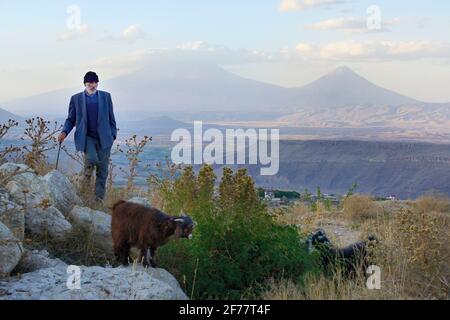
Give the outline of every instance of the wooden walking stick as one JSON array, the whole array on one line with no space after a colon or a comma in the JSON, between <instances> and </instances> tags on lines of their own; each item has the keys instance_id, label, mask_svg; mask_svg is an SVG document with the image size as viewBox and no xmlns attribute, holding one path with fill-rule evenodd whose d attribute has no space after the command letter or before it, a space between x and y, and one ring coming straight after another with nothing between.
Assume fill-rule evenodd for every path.
<instances>
[{"instance_id":1,"label":"wooden walking stick","mask_svg":"<svg viewBox=\"0 0 450 320\"><path fill-rule=\"evenodd\" d=\"M59 147L57 157L55 170L59 169L58 168L58 166L60 154L62 143L63 142L59 142Z\"/></svg>"}]
</instances>

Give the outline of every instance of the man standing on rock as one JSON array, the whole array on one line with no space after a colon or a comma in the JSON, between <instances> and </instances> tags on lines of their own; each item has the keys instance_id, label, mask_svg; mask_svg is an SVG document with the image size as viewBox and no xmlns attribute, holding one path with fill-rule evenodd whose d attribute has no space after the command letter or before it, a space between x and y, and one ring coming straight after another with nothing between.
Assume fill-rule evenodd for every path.
<instances>
[{"instance_id":1,"label":"man standing on rock","mask_svg":"<svg viewBox=\"0 0 450 320\"><path fill-rule=\"evenodd\" d=\"M95 72L89 71L84 78L85 90L71 97L69 106L68 117L65 122L63 129L58 138L59 143L62 143L70 133L74 126L76 126L76 130L74 138L76 149L78 151L84 152L85 156L83 175L84 173L83 187L89 185L95 167L96 171L95 194L97 202L103 202L105 195L106 184L108 173L110 155L112 146L117 136L117 131L111 94L104 91L97 90L99 79Z\"/></svg>"}]
</instances>

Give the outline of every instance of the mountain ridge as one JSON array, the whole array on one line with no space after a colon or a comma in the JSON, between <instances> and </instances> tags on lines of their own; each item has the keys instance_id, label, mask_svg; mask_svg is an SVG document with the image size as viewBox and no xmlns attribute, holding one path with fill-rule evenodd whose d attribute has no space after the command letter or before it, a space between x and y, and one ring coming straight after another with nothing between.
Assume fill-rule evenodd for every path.
<instances>
[{"instance_id":1,"label":"mountain ridge","mask_svg":"<svg viewBox=\"0 0 450 320\"><path fill-rule=\"evenodd\" d=\"M196 112L200 114L217 112L240 113L271 113L288 114L304 108L326 107L340 107L346 105L372 106L381 104L385 105L422 104L423 102L404 96L376 85L357 74L347 67L341 67L302 87L287 88L242 77L213 64L180 64L167 62L147 66L132 73L101 82L100 89L112 92L116 111L125 115L137 111L144 113L163 115L169 112ZM83 90L82 88L69 88L18 99L4 103L6 107L20 114L29 114L39 110L43 113L66 114L70 96Z\"/></svg>"}]
</instances>

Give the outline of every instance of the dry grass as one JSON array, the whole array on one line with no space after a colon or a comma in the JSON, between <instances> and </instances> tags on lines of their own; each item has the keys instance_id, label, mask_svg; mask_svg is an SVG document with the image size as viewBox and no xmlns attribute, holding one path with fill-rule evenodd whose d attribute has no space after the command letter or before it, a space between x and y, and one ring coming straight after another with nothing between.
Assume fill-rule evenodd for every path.
<instances>
[{"instance_id":1,"label":"dry grass","mask_svg":"<svg viewBox=\"0 0 450 320\"><path fill-rule=\"evenodd\" d=\"M450 212L450 199L444 195L438 194L428 194L430 195L425 195L419 198L414 202L413 206L417 211L426 212Z\"/></svg>"},{"instance_id":2,"label":"dry grass","mask_svg":"<svg viewBox=\"0 0 450 320\"><path fill-rule=\"evenodd\" d=\"M351 279L347 278L337 271L330 276L320 275L307 275L304 280L303 286L296 285L293 281L284 279L279 281L270 281L270 289L263 293L262 300L400 300L404 298L399 291L391 288L389 291L377 290L369 290L366 286L366 279L361 275Z\"/></svg>"},{"instance_id":3,"label":"dry grass","mask_svg":"<svg viewBox=\"0 0 450 320\"><path fill-rule=\"evenodd\" d=\"M269 282L270 289L264 292L261 297L262 300L305 300L305 296L299 286L289 279L282 279L277 281L272 278Z\"/></svg>"},{"instance_id":4,"label":"dry grass","mask_svg":"<svg viewBox=\"0 0 450 320\"><path fill-rule=\"evenodd\" d=\"M448 212L434 212L414 209L410 210L406 209L391 219L385 219L370 223L365 230L375 230L381 241L374 255L377 262L384 270L386 286L402 285L398 289L405 298L432 299L448 299L450 290L449 284L450 274L450 224Z\"/></svg>"},{"instance_id":5,"label":"dry grass","mask_svg":"<svg viewBox=\"0 0 450 320\"><path fill-rule=\"evenodd\" d=\"M278 210L274 211L274 215L276 220L279 224L286 225L300 225L306 228L311 225L316 218L316 214L312 213L309 208L309 207L302 203L299 203L294 206L290 207L286 209Z\"/></svg>"},{"instance_id":6,"label":"dry grass","mask_svg":"<svg viewBox=\"0 0 450 320\"><path fill-rule=\"evenodd\" d=\"M116 202L123 199L125 200L130 198L136 196L148 197L147 191L135 187L131 190L126 187L107 187L107 188L103 205L95 201L95 185L94 187L95 180L95 173L89 184L84 183L82 177L82 173L69 176L69 179L76 189L78 194L82 200L84 206L91 208L95 210L99 210L108 213Z\"/></svg>"},{"instance_id":7,"label":"dry grass","mask_svg":"<svg viewBox=\"0 0 450 320\"><path fill-rule=\"evenodd\" d=\"M74 227L70 233L63 239L59 240L55 239L51 239L44 235L42 236L28 236L25 242L25 246L29 249L45 249L53 256L57 257L69 264L90 266L99 265L114 264L114 256L111 247L110 249L98 246L94 240L94 236L93 233L82 228Z\"/></svg>"},{"instance_id":8,"label":"dry grass","mask_svg":"<svg viewBox=\"0 0 450 320\"><path fill-rule=\"evenodd\" d=\"M376 204L372 196L364 195L354 195L347 198L343 200L343 209L344 217L349 220L357 222L363 221L367 219L371 219L375 218L383 212L380 209Z\"/></svg>"}]
</instances>

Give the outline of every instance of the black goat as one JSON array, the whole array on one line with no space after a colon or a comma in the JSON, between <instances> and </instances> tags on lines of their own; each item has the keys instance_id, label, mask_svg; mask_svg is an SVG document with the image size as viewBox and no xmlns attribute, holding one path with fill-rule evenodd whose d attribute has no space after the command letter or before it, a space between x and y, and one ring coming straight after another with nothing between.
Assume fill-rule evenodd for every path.
<instances>
[{"instance_id":1,"label":"black goat","mask_svg":"<svg viewBox=\"0 0 450 320\"><path fill-rule=\"evenodd\" d=\"M367 238L367 240L359 241L343 248L334 247L323 229L318 229L307 239L309 251L311 252L315 249L319 251L322 261L323 266L328 269L330 267L341 267L344 274L347 275L355 274L360 268L365 272L369 265L368 258L368 246L378 241L376 237L372 235Z\"/></svg>"}]
</instances>

